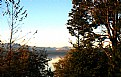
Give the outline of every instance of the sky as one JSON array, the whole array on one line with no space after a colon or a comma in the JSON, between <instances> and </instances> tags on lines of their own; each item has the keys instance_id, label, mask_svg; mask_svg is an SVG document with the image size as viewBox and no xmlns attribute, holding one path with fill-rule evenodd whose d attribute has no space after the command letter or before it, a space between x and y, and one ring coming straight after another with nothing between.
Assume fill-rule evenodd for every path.
<instances>
[{"instance_id":1,"label":"sky","mask_svg":"<svg viewBox=\"0 0 121 77\"><path fill-rule=\"evenodd\" d=\"M71 0L21 0L21 6L24 6L24 9L27 10L28 16L23 22L25 24L21 25L20 26L20 30L22 30L23 31L16 33L19 35L16 37L21 37L25 35L27 35L23 38L26 39L24 43L25 43L31 46L48 47L59 47L68 46L72 46L69 42L69 37L71 40L71 37L66 28L66 24L68 19L69 19L68 14L70 11L72 7L72 5ZM0 22L1 26L0 27L0 39L2 39L2 41L7 42L9 38L10 34L10 29L6 21L6 24L5 21L8 18L0 16L1 17ZM37 33L34 35L33 35L36 31L37 29ZM21 41L16 41L19 42ZM27 41L28 40L30 41Z\"/></svg>"}]
</instances>

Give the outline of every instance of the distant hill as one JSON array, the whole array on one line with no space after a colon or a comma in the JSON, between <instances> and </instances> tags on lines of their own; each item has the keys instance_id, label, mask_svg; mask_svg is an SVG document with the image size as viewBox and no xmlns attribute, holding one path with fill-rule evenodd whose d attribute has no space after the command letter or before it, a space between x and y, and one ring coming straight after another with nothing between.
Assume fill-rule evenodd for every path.
<instances>
[{"instance_id":1,"label":"distant hill","mask_svg":"<svg viewBox=\"0 0 121 77\"><path fill-rule=\"evenodd\" d=\"M65 46L63 47L58 47L60 48L54 47L45 47L45 49L50 51L51 50L70 50L71 48L72 47Z\"/></svg>"},{"instance_id":2,"label":"distant hill","mask_svg":"<svg viewBox=\"0 0 121 77\"><path fill-rule=\"evenodd\" d=\"M47 50L48 57L53 58L59 56L64 56L67 52L68 51L72 48L67 46L66 46L58 48L54 47L40 47L28 46L29 50L32 51L34 47L37 51L38 52L40 51L38 50L43 50L43 49ZM21 46L22 45L16 43L12 45L12 48L15 49L19 49ZM5 44L0 44L0 47L4 47L5 49L9 49L9 43L3 43Z\"/></svg>"}]
</instances>

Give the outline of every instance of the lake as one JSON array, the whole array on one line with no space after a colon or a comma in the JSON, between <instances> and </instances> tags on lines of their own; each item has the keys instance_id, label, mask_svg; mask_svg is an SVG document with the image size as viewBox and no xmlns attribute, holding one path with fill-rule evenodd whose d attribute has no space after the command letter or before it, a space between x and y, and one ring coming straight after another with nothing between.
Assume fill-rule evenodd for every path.
<instances>
[{"instance_id":1,"label":"lake","mask_svg":"<svg viewBox=\"0 0 121 77\"><path fill-rule=\"evenodd\" d=\"M52 60L48 62L50 67L51 67L52 71L54 71L53 63L57 62L60 58L61 56L61 58L65 56L67 52L67 50L58 50L56 51L47 51L48 57L48 58L52 59Z\"/></svg>"}]
</instances>

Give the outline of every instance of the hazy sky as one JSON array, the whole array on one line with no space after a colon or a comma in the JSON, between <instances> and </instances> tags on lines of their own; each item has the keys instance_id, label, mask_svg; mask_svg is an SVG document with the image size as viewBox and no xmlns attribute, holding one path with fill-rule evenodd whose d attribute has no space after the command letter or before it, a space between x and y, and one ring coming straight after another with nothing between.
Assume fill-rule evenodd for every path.
<instances>
[{"instance_id":1,"label":"hazy sky","mask_svg":"<svg viewBox=\"0 0 121 77\"><path fill-rule=\"evenodd\" d=\"M70 46L70 43L68 42L70 37L70 34L69 34L65 24L66 24L68 19L68 14L72 7L71 0L22 0L21 3L24 7L24 9L27 9L28 15L28 17L23 21L24 23L25 24L21 26L22 32L17 34L19 34L19 37L22 36L31 31L32 33L28 34L25 38L27 41L29 38L33 38L27 43L30 45L32 45L44 47L55 47ZM0 32L2 32L1 36L2 40L8 40L9 30L9 26L7 24L3 24L6 23L2 20L6 18L5 17L1 17L1 23L0 21L1 26L0 30L1 30ZM38 31L38 33L34 35L32 35L37 29Z\"/></svg>"}]
</instances>

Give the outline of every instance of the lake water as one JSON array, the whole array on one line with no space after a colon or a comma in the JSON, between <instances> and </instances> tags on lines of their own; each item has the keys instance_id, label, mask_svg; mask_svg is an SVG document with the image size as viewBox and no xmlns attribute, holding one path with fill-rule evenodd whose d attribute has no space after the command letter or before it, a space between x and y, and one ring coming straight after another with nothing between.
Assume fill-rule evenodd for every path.
<instances>
[{"instance_id":1,"label":"lake water","mask_svg":"<svg viewBox=\"0 0 121 77\"><path fill-rule=\"evenodd\" d=\"M48 62L49 66L52 70L53 72L55 70L53 64L54 63L59 61L60 57L54 57L56 58L52 58L52 60Z\"/></svg>"},{"instance_id":2,"label":"lake water","mask_svg":"<svg viewBox=\"0 0 121 77\"><path fill-rule=\"evenodd\" d=\"M62 58L66 55L67 51L48 51L48 57L52 60L48 62L50 67L52 70L53 72L54 70L53 63L58 62L60 58Z\"/></svg>"}]
</instances>

